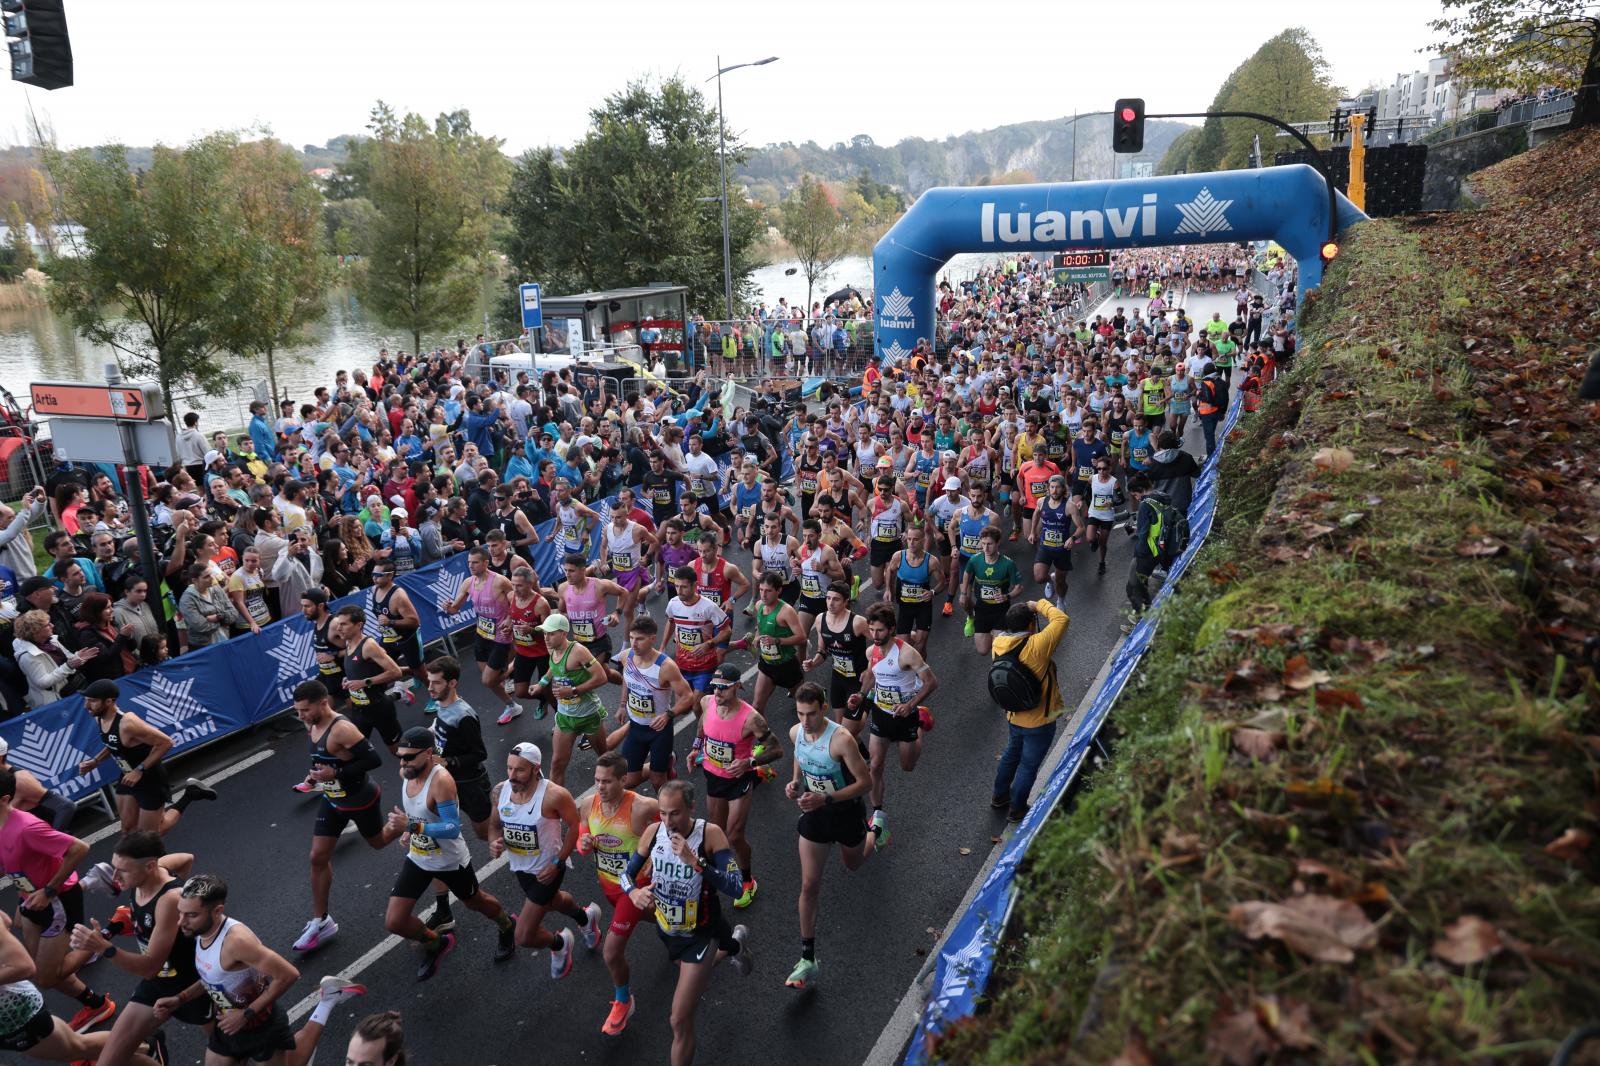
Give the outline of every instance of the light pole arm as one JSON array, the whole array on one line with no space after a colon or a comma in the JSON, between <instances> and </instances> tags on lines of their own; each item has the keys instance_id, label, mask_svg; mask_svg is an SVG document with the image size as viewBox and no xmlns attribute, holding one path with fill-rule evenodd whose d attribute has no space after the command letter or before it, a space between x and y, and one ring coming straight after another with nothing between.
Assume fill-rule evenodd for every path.
<instances>
[{"instance_id":1,"label":"light pole arm","mask_svg":"<svg viewBox=\"0 0 1600 1066\"><path fill-rule=\"evenodd\" d=\"M1268 123L1293 136L1311 153L1314 166L1325 180L1329 204L1329 240L1335 240L1337 233L1337 207L1336 190L1322 150L1318 148L1300 131L1284 122L1265 114L1243 111L1210 111L1195 113L1146 113L1145 118L1221 118L1228 117L1245 118Z\"/></svg>"}]
</instances>

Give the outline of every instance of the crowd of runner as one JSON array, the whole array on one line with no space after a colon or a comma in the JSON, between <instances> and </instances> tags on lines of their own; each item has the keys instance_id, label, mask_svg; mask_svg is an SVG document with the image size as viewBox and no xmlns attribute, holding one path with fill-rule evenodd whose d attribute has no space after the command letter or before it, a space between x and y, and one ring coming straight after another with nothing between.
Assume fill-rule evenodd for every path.
<instances>
[{"instance_id":1,"label":"crowd of runner","mask_svg":"<svg viewBox=\"0 0 1600 1066\"><path fill-rule=\"evenodd\" d=\"M365 989L325 976L310 1021L294 1031L282 1003L303 958L335 938L333 845L350 826L374 849L403 849L383 924L416 945L418 981L436 976L456 946L456 904L495 925L497 963L529 950L548 956L552 980L567 976L582 948L599 952L615 990L599 1030L619 1035L635 1013L627 950L637 926L652 923L679 974L671 1015L674 1064L693 1060L698 1001L717 962L751 974L751 930L729 914L751 907L760 891L747 828L757 787L780 788L798 813L800 956L784 983L803 990L819 980L816 933L821 877L835 846L851 871L889 848L890 768L914 772L933 722L940 677L925 655L934 625L959 626L981 660L1021 660L1039 688L1012 711L992 804L1018 821L1063 710L1051 655L1067 627L1066 588L1080 567L1104 573L1115 530L1133 540L1126 590L1133 612L1150 604L1150 581L1181 552L1197 458L1182 447L1190 419L1200 422L1208 454L1232 390L1293 359L1293 332L1279 302L1241 289L1235 317L1193 322L1182 305L1186 283L1233 291L1244 250L1138 252L1117 259L1129 304L1083 319L1049 270L1025 258L940 287L939 344L923 341L900 365L866 370L859 401L841 391L807 408L768 390L732 412L704 379L678 397L652 384L624 403L575 379L474 381L457 353L381 358L273 419L261 404L246 434L206 437L186 418L184 464L146 478L163 587L152 596L126 528L126 501L111 477L82 470L0 512L0 576L15 599L13 661L32 707L80 691L105 743L91 764L114 759L123 832L111 860L80 871L89 847L66 832L74 809L0 754L0 859L23 895L15 932L0 930L0 1047L38 1057L120 1063L165 1061L161 1028L172 1019L207 1029L208 1062L308 1062L329 1013ZM293 689L293 711L308 732L308 772L285 784L315 803L305 928L280 953L229 913L226 881L162 842L190 804L217 794L194 779L175 788L165 767L172 740L119 704L119 678L166 655L161 604L171 605L189 648L301 613L311 626L317 676ZM444 612L473 618L461 656L423 652L417 609L395 576L462 551L470 573ZM554 719L548 751L527 740L491 759L483 718L506 725L525 713ZM140 978L122 1009L84 982L95 959ZM475 850L510 866L520 900L497 899L477 879ZM48 507L57 530L44 540L54 563L35 576L27 525ZM467 650L493 706L475 707L459 691ZM398 1019L377 1014L362 1024L368 1043L397 1047ZM67 1022L49 1016L41 989L76 997L82 1008ZM533 564L543 540L554 540L561 574L547 585ZM89 915L86 891L121 901L104 921ZM581 787L567 784L576 750L590 749ZM694 739L680 759L674 724L687 718ZM364 604L330 611L330 601L364 587ZM1274 277L1292 308L1293 269ZM344 890L342 907L372 906Z\"/></svg>"}]
</instances>

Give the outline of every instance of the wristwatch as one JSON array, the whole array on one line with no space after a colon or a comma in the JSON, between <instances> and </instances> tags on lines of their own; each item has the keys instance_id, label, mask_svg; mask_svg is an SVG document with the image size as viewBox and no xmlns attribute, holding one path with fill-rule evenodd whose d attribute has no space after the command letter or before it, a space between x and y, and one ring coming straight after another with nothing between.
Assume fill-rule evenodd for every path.
<instances>
[{"instance_id":1,"label":"wristwatch","mask_svg":"<svg viewBox=\"0 0 1600 1066\"><path fill-rule=\"evenodd\" d=\"M252 1006L246 1006L242 1011L243 1016L247 1024L254 1025L259 1016Z\"/></svg>"}]
</instances>

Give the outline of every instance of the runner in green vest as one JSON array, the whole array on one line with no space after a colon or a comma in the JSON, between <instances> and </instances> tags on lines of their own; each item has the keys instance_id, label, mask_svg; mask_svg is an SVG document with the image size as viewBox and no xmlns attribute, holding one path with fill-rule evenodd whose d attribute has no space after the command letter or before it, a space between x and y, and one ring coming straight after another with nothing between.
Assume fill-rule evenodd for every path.
<instances>
[{"instance_id":1,"label":"runner in green vest","mask_svg":"<svg viewBox=\"0 0 1600 1066\"><path fill-rule=\"evenodd\" d=\"M1162 419L1166 413L1165 378L1158 367L1151 367L1140 387L1143 393L1143 412L1147 419Z\"/></svg>"}]
</instances>

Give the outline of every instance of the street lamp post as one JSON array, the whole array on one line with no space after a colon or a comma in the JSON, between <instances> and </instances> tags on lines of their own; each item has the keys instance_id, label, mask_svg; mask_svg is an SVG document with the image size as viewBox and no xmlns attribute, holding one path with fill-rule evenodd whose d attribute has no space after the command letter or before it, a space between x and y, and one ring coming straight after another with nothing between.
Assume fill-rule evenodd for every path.
<instances>
[{"instance_id":1,"label":"street lamp post","mask_svg":"<svg viewBox=\"0 0 1600 1066\"><path fill-rule=\"evenodd\" d=\"M719 126L719 156L721 216L725 285L725 318L731 322L734 317L732 309L731 252L730 226L726 161L725 132L721 79L723 74L745 67L767 65L779 59L774 56L751 62L722 67L717 56L718 69L716 74Z\"/></svg>"}]
</instances>

